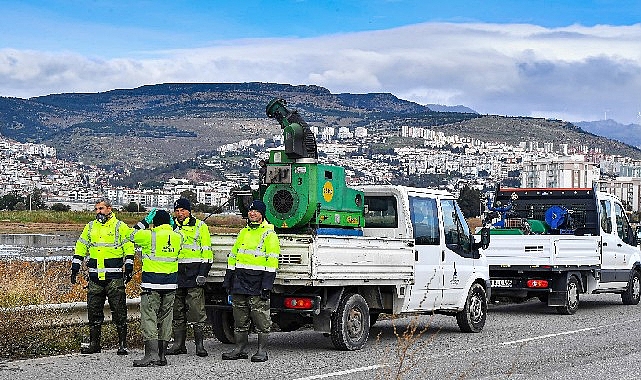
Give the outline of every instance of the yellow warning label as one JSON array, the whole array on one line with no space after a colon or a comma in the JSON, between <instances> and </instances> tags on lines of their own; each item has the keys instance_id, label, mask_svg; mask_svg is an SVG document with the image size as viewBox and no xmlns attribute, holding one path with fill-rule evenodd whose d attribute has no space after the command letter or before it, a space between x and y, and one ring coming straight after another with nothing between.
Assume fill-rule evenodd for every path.
<instances>
[{"instance_id":1,"label":"yellow warning label","mask_svg":"<svg viewBox=\"0 0 641 380\"><path fill-rule=\"evenodd\" d=\"M333 199L334 191L332 183L328 181L324 184L322 192L323 193L323 197L326 202L330 202Z\"/></svg>"}]
</instances>

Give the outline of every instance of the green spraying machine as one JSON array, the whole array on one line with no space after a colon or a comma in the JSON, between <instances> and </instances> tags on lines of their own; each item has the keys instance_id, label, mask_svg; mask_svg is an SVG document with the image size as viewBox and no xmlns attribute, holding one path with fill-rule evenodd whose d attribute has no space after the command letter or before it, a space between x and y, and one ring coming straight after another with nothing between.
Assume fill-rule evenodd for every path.
<instances>
[{"instance_id":1,"label":"green spraying machine","mask_svg":"<svg viewBox=\"0 0 641 380\"><path fill-rule=\"evenodd\" d=\"M261 196L267 206L266 219L278 229L298 230L313 229L316 233L357 235L364 224L364 193L348 187L345 181L345 171L343 167L319 164L315 137L310 128L297 112L288 110L285 101L277 98L271 101L266 108L267 117L276 119L282 127L284 139L284 150L272 150L266 168L265 183L261 185Z\"/></svg>"}]
</instances>

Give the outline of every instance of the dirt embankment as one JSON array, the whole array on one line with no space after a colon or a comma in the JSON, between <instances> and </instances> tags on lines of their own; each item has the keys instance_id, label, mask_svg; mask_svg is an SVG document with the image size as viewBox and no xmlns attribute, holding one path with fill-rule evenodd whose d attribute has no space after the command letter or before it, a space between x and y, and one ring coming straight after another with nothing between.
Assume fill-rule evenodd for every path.
<instances>
[{"instance_id":1,"label":"dirt embankment","mask_svg":"<svg viewBox=\"0 0 641 380\"><path fill-rule=\"evenodd\" d=\"M80 233L84 227L84 224L64 223L25 223L3 222L0 225L0 233L4 234L19 233L48 233L60 231L76 231Z\"/></svg>"}]
</instances>

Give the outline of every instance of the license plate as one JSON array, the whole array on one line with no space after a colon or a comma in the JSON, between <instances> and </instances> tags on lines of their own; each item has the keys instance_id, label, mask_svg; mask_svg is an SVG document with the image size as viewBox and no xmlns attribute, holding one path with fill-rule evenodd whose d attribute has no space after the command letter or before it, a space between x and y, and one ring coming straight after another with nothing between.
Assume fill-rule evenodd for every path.
<instances>
[{"instance_id":1,"label":"license plate","mask_svg":"<svg viewBox=\"0 0 641 380\"><path fill-rule=\"evenodd\" d=\"M502 288L508 287L512 287L512 280L510 279L491 279L491 286L494 287L504 287Z\"/></svg>"}]
</instances>

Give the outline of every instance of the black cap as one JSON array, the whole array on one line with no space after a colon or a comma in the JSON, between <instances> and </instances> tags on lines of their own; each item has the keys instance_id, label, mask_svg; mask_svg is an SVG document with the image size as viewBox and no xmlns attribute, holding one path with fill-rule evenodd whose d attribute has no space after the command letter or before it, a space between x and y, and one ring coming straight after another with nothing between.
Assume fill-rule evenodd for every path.
<instances>
[{"instance_id":1,"label":"black cap","mask_svg":"<svg viewBox=\"0 0 641 380\"><path fill-rule=\"evenodd\" d=\"M174 204L174 211L179 208L185 209L186 210L191 211L191 207L190 202L188 199L184 198L179 198L181 199L176 200Z\"/></svg>"},{"instance_id":2,"label":"black cap","mask_svg":"<svg viewBox=\"0 0 641 380\"><path fill-rule=\"evenodd\" d=\"M157 210L153 219L153 223L156 227L157 226L165 224L170 224L170 220L171 216L170 215L167 211L163 210Z\"/></svg>"},{"instance_id":3,"label":"black cap","mask_svg":"<svg viewBox=\"0 0 641 380\"><path fill-rule=\"evenodd\" d=\"M249 207L248 210L256 210L260 212L263 217L264 218L265 218L266 208L266 206L264 202L260 200L254 200Z\"/></svg>"}]
</instances>

